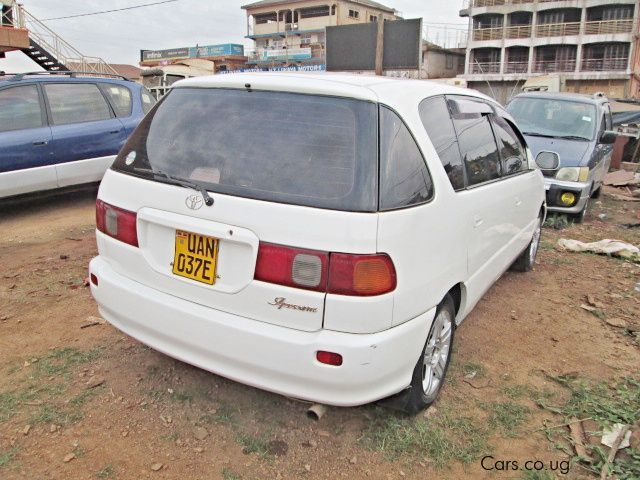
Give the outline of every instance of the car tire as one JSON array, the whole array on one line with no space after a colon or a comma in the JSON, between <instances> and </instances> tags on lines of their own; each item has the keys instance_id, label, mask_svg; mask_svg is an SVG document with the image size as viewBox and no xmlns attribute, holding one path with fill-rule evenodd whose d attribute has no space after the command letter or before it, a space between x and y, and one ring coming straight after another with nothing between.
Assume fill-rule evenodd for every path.
<instances>
[{"instance_id":1,"label":"car tire","mask_svg":"<svg viewBox=\"0 0 640 480\"><path fill-rule=\"evenodd\" d=\"M407 402L403 410L410 414L415 414L432 404L436 399L444 381L450 361L455 327L455 312L454 303L450 295L447 295L437 308L435 316L428 336L417 363L414 369Z\"/></svg>"},{"instance_id":2,"label":"car tire","mask_svg":"<svg viewBox=\"0 0 640 480\"><path fill-rule=\"evenodd\" d=\"M587 199L587 201L584 206L582 210L579 213L571 215L572 220L576 223L580 224L583 223L586 216L589 204L589 199Z\"/></svg>"},{"instance_id":3,"label":"car tire","mask_svg":"<svg viewBox=\"0 0 640 480\"><path fill-rule=\"evenodd\" d=\"M521 272L526 272L532 270L536 258L541 236L542 218L539 216L531 241L527 247L520 255L512 265L510 270Z\"/></svg>"}]
</instances>

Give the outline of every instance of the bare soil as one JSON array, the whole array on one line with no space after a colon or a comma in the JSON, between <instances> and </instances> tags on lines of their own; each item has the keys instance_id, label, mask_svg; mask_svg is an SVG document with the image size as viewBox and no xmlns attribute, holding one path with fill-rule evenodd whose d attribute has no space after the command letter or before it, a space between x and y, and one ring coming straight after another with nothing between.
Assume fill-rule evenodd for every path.
<instances>
[{"instance_id":1,"label":"bare soil","mask_svg":"<svg viewBox=\"0 0 640 480\"><path fill-rule=\"evenodd\" d=\"M595 382L639 375L640 294L633 289L640 280L640 265L610 257L557 251L554 244L561 237L592 241L610 237L640 245L640 229L620 226L640 221L640 204L603 199L594 204L586 222L560 231L545 228L536 268L528 274L505 273L456 332L454 357L445 387L434 407L412 419L374 405L345 409L332 408L318 423L305 417L308 404L244 386L174 360L144 346L101 322L88 288L83 285L89 260L97 254L93 228L95 190L61 196L28 200L0 209L0 478L53 479L231 479L440 478L592 478L592 473L575 463L566 477L549 469L535 477L523 471L484 470L480 459L491 454L490 467L498 460L541 460L547 463L569 459L572 445L551 434L564 429L544 428L566 421L535 399L548 398L551 405L561 405L568 393L554 378L577 378ZM613 327L606 319L623 319L627 327ZM595 302L595 313L580 307Z\"/></svg>"}]
</instances>

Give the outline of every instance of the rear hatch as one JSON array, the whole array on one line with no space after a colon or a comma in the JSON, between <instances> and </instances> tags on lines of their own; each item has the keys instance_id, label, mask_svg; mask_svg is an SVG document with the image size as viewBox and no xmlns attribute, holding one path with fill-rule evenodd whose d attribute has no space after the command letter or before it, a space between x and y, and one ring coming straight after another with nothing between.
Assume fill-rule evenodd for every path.
<instances>
[{"instance_id":1,"label":"rear hatch","mask_svg":"<svg viewBox=\"0 0 640 480\"><path fill-rule=\"evenodd\" d=\"M133 213L138 247L100 237L99 252L119 273L162 292L223 311L266 322L308 331L322 329L328 256L324 252L376 253L377 209L377 106L372 102L327 96L239 89L181 87L168 94L140 124L103 180L99 195L105 221L100 229L115 237L107 227L121 211ZM210 195L213 205L206 204Z\"/></svg>"}]
</instances>

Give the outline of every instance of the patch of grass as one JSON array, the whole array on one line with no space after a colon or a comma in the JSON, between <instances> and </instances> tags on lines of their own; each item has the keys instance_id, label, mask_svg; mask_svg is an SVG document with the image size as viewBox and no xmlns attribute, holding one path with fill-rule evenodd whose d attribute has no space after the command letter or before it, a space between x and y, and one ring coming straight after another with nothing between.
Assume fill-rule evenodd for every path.
<instances>
[{"instance_id":1,"label":"patch of grass","mask_svg":"<svg viewBox=\"0 0 640 480\"><path fill-rule=\"evenodd\" d=\"M547 471L528 470L523 473L522 478L524 480L555 480L555 476L551 473Z\"/></svg>"},{"instance_id":2,"label":"patch of grass","mask_svg":"<svg viewBox=\"0 0 640 480\"><path fill-rule=\"evenodd\" d=\"M52 405L43 405L38 410L31 418L31 423L35 424L42 423L47 423L59 425L69 425L78 421L82 418L82 414L79 412L71 412L60 409Z\"/></svg>"},{"instance_id":3,"label":"patch of grass","mask_svg":"<svg viewBox=\"0 0 640 480\"><path fill-rule=\"evenodd\" d=\"M200 421L210 424L227 424L232 423L235 411L229 406L224 403L217 408L215 413L206 414L200 417Z\"/></svg>"},{"instance_id":4,"label":"patch of grass","mask_svg":"<svg viewBox=\"0 0 640 480\"><path fill-rule=\"evenodd\" d=\"M17 448L13 448L7 452L0 452L0 468L2 468L6 466L12 461L14 457L17 452Z\"/></svg>"},{"instance_id":5,"label":"patch of grass","mask_svg":"<svg viewBox=\"0 0 640 480\"><path fill-rule=\"evenodd\" d=\"M252 435L242 432L241 432L236 435L236 442L243 447L243 453L247 454L256 453L265 458L269 457L269 440L263 435L258 436Z\"/></svg>"},{"instance_id":6,"label":"patch of grass","mask_svg":"<svg viewBox=\"0 0 640 480\"><path fill-rule=\"evenodd\" d=\"M459 461L467 464L476 460L486 453L489 447L485 439L488 433L470 418L455 414L444 409L438 412L427 421L421 417L411 417L401 416L381 409L377 407L373 418L363 433L361 440L365 446L384 453L393 459L403 456L420 458L426 454L439 469L453 461Z\"/></svg>"},{"instance_id":7,"label":"patch of grass","mask_svg":"<svg viewBox=\"0 0 640 480\"><path fill-rule=\"evenodd\" d=\"M547 217L545 222L543 226L547 228L552 228L558 230L562 230L570 226L572 222L570 222L567 216L563 214L554 213L550 213Z\"/></svg>"},{"instance_id":8,"label":"patch of grass","mask_svg":"<svg viewBox=\"0 0 640 480\"><path fill-rule=\"evenodd\" d=\"M595 384L570 378L554 377L557 382L569 389L570 397L566 404L560 407L556 407L556 412L561 414L568 419L572 417L581 418L590 417L601 425L606 426L616 423L633 424L637 419L640 408L640 381L632 378L626 378L611 384L604 382ZM543 407L548 406L543 403Z\"/></svg>"},{"instance_id":9,"label":"patch of grass","mask_svg":"<svg viewBox=\"0 0 640 480\"><path fill-rule=\"evenodd\" d=\"M5 422L15 414L15 409L17 405L18 401L14 393L6 392L2 392L0 395L0 422Z\"/></svg>"},{"instance_id":10,"label":"patch of grass","mask_svg":"<svg viewBox=\"0 0 640 480\"><path fill-rule=\"evenodd\" d=\"M223 467L222 474L223 480L241 480L242 478L240 475L225 467L224 469Z\"/></svg>"},{"instance_id":11,"label":"patch of grass","mask_svg":"<svg viewBox=\"0 0 640 480\"><path fill-rule=\"evenodd\" d=\"M486 374L486 368L481 364L473 362L469 362L462 364L460 368L461 368L463 375L469 375L475 373L475 378L483 378Z\"/></svg>"},{"instance_id":12,"label":"patch of grass","mask_svg":"<svg viewBox=\"0 0 640 480\"><path fill-rule=\"evenodd\" d=\"M193 400L193 394L189 392L183 391L181 392L174 392L174 393L171 398L179 402L187 402L191 403Z\"/></svg>"},{"instance_id":13,"label":"patch of grass","mask_svg":"<svg viewBox=\"0 0 640 480\"><path fill-rule=\"evenodd\" d=\"M512 385L508 385L502 388L502 393L511 399L516 400L521 398L525 395L531 393L532 389L528 385L518 384L514 384Z\"/></svg>"},{"instance_id":14,"label":"patch of grass","mask_svg":"<svg viewBox=\"0 0 640 480\"><path fill-rule=\"evenodd\" d=\"M53 351L41 358L34 365L34 369L39 375L46 376L53 376L68 373L71 368L78 365L94 361L102 355L103 348L99 347L86 351L82 351L76 348L68 347L53 350Z\"/></svg>"},{"instance_id":15,"label":"patch of grass","mask_svg":"<svg viewBox=\"0 0 640 480\"><path fill-rule=\"evenodd\" d=\"M73 407L80 408L88 401L102 390L105 386L98 386L98 387L90 389L85 390L80 393L74 397L69 401L69 405Z\"/></svg>"},{"instance_id":16,"label":"patch of grass","mask_svg":"<svg viewBox=\"0 0 640 480\"><path fill-rule=\"evenodd\" d=\"M95 474L96 477L101 479L110 478L115 478L115 472L114 468L110 465L107 465L102 469Z\"/></svg>"},{"instance_id":17,"label":"patch of grass","mask_svg":"<svg viewBox=\"0 0 640 480\"><path fill-rule=\"evenodd\" d=\"M489 403L481 402L480 406L489 412L488 422L491 427L499 430L508 437L512 437L517 436L517 430L524 422L530 414L530 408L514 402L495 402Z\"/></svg>"}]
</instances>

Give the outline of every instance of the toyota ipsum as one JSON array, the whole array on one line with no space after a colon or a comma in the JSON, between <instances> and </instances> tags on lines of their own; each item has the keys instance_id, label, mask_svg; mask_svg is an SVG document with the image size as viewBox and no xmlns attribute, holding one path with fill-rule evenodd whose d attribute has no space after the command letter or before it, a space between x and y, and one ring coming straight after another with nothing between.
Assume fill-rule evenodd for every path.
<instances>
[{"instance_id":1,"label":"toyota ipsum","mask_svg":"<svg viewBox=\"0 0 640 480\"><path fill-rule=\"evenodd\" d=\"M354 406L391 397L406 410L414 413L433 402L442 386L451 355L455 328L508 267L527 272L534 264L546 209L544 180L511 116L491 99L473 91L428 82L350 75L274 73L203 77L180 81L150 112L128 140L102 182L97 199L97 239L99 254L90 264L91 289L103 317L120 330L159 351L230 379L280 394L331 405Z\"/></svg>"}]
</instances>

